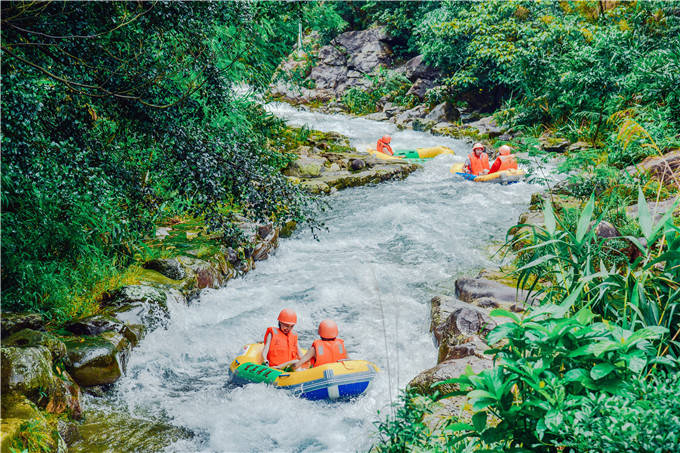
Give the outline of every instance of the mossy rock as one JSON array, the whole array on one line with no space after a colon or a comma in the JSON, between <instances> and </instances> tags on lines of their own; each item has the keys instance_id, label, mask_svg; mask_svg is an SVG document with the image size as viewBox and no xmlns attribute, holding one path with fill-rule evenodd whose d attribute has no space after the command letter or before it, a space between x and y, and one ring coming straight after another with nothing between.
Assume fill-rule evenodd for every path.
<instances>
[{"instance_id":1,"label":"mossy rock","mask_svg":"<svg viewBox=\"0 0 680 453\"><path fill-rule=\"evenodd\" d=\"M110 384L119 379L123 372L118 356L119 351L116 345L104 338L98 337L79 336L63 339L68 351L65 363L70 374L77 383L84 387Z\"/></svg>"},{"instance_id":2,"label":"mossy rock","mask_svg":"<svg viewBox=\"0 0 680 453\"><path fill-rule=\"evenodd\" d=\"M1 326L1 331L2 339L26 328L34 330L44 330L44 321L41 315L36 313L12 313L3 311L2 318L0 322Z\"/></svg>"},{"instance_id":3,"label":"mossy rock","mask_svg":"<svg viewBox=\"0 0 680 453\"><path fill-rule=\"evenodd\" d=\"M3 346L30 347L43 346L48 349L54 362L58 361L66 355L66 346L55 336L46 332L29 329L24 329L15 333L2 342Z\"/></svg>"},{"instance_id":4,"label":"mossy rock","mask_svg":"<svg viewBox=\"0 0 680 453\"><path fill-rule=\"evenodd\" d=\"M25 395L35 401L41 399L41 394L47 391L51 386L53 377L52 370L52 358L49 350L46 346L24 347L4 347L0 349L1 359L2 392L17 392Z\"/></svg>"}]
</instances>

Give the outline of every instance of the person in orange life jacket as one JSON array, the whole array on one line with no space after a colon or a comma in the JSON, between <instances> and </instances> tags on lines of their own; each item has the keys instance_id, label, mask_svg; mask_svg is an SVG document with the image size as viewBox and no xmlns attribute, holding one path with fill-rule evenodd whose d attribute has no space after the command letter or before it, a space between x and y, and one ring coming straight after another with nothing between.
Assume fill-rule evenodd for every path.
<instances>
[{"instance_id":1,"label":"person in orange life jacket","mask_svg":"<svg viewBox=\"0 0 680 453\"><path fill-rule=\"evenodd\" d=\"M297 362L302 355L302 351L299 349L297 334L292 332L293 328L297 321L296 313L292 310L288 309L284 309L279 313L278 320L278 328L269 327L265 333L264 342L264 347L262 353L263 364L273 368L282 369L291 364Z\"/></svg>"},{"instance_id":2,"label":"person in orange life jacket","mask_svg":"<svg viewBox=\"0 0 680 453\"><path fill-rule=\"evenodd\" d=\"M494 173L498 171L502 171L510 169L517 169L518 167L516 159L511 154L511 148L507 145L502 145L499 149L499 155L490 168L489 173Z\"/></svg>"},{"instance_id":3,"label":"person in orange life jacket","mask_svg":"<svg viewBox=\"0 0 680 453\"><path fill-rule=\"evenodd\" d=\"M464 172L476 175L485 174L489 172L489 162L487 153L483 151L486 149L482 143L476 143L473 145L472 152L468 155L463 168Z\"/></svg>"},{"instance_id":4,"label":"person in orange life jacket","mask_svg":"<svg viewBox=\"0 0 680 453\"><path fill-rule=\"evenodd\" d=\"M312 345L307 352L295 365L295 369L299 368L307 362L311 360L313 367L329 363L333 363L349 358L342 339L337 338L338 330L337 324L331 320L324 320L319 324L318 333L321 338L314 341Z\"/></svg>"},{"instance_id":5,"label":"person in orange life jacket","mask_svg":"<svg viewBox=\"0 0 680 453\"><path fill-rule=\"evenodd\" d=\"M388 144L391 142L391 138L389 135L385 135L377 141L377 148L376 146L377 151L382 153L387 154L392 156L394 154L392 149L390 145Z\"/></svg>"}]
</instances>

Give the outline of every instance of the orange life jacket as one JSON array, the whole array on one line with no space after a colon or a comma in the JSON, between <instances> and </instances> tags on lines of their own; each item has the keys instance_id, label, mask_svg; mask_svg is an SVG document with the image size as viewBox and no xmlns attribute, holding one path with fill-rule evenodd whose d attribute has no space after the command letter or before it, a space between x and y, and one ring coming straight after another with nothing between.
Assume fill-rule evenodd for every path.
<instances>
[{"instance_id":1,"label":"orange life jacket","mask_svg":"<svg viewBox=\"0 0 680 453\"><path fill-rule=\"evenodd\" d=\"M264 338L265 345L267 340L267 336L271 334L271 340L267 356L270 366L275 366L292 360L299 359L298 350L298 339L297 335L291 331L288 335L284 334L279 328L269 327L266 332Z\"/></svg>"},{"instance_id":2,"label":"orange life jacket","mask_svg":"<svg viewBox=\"0 0 680 453\"><path fill-rule=\"evenodd\" d=\"M382 138L377 141L377 151L385 154L392 155L393 155L393 152L391 147L388 143L384 142L383 142Z\"/></svg>"},{"instance_id":3,"label":"orange life jacket","mask_svg":"<svg viewBox=\"0 0 680 453\"><path fill-rule=\"evenodd\" d=\"M315 350L315 355L314 366L319 366L328 363L333 363L343 359L347 358L346 350L342 339L337 338L332 340L328 340L318 339L313 342L312 346Z\"/></svg>"},{"instance_id":4,"label":"orange life jacket","mask_svg":"<svg viewBox=\"0 0 680 453\"><path fill-rule=\"evenodd\" d=\"M502 155L498 157L501 161L501 165L498 171L502 171L510 169L518 169L518 165L516 159L511 155Z\"/></svg>"},{"instance_id":5,"label":"orange life jacket","mask_svg":"<svg viewBox=\"0 0 680 453\"><path fill-rule=\"evenodd\" d=\"M482 153L478 158L474 152L467 155L470 162L470 172L475 175L479 175L484 169L488 170L490 169L488 157L487 153Z\"/></svg>"}]
</instances>

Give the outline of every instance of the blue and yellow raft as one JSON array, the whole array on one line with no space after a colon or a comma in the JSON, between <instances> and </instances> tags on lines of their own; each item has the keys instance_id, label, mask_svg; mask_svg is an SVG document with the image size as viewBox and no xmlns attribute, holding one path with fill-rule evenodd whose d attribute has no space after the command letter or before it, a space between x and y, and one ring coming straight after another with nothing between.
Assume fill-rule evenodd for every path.
<instances>
[{"instance_id":1,"label":"blue and yellow raft","mask_svg":"<svg viewBox=\"0 0 680 453\"><path fill-rule=\"evenodd\" d=\"M424 148L417 148L414 150L400 150L394 151L394 157L377 151L375 148L368 148L366 152L380 159L386 160L403 159L427 159L446 154L454 155L455 153L453 150L445 146L439 146Z\"/></svg>"},{"instance_id":2,"label":"blue and yellow raft","mask_svg":"<svg viewBox=\"0 0 680 453\"><path fill-rule=\"evenodd\" d=\"M450 168L450 172L471 181L478 182L509 184L515 183L520 181L525 177L526 173L523 169L511 169L483 175L476 176L468 173L463 172L464 163L456 163Z\"/></svg>"},{"instance_id":3,"label":"blue and yellow raft","mask_svg":"<svg viewBox=\"0 0 680 453\"><path fill-rule=\"evenodd\" d=\"M255 343L244 346L243 353L235 358L231 364L229 370L233 383L240 384L263 382L268 383L278 388L286 389L301 397L312 400L336 400L347 399L361 395L368 387L379 371L378 367L373 363L362 360L346 360L317 367L288 372L271 368L262 364L261 353L264 347L263 343Z\"/></svg>"}]
</instances>

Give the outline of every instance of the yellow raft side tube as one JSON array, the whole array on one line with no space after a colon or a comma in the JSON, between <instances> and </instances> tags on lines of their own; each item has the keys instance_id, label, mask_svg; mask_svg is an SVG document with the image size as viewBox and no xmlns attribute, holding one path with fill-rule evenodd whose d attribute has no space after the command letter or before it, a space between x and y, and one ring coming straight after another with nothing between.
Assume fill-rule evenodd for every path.
<instances>
[{"instance_id":1,"label":"yellow raft side tube","mask_svg":"<svg viewBox=\"0 0 680 453\"><path fill-rule=\"evenodd\" d=\"M283 372L262 365L262 358L261 354L264 347L263 343L246 344L244 354L237 356L230 366L230 373L238 380L249 382L268 382L276 387L290 390L302 397L315 400L322 399L334 399L357 396L363 392L380 370L375 364L364 360L346 360L297 371ZM261 376L266 375L270 372L278 375L273 380L265 379L249 379L249 372L240 373L241 369L249 367Z\"/></svg>"},{"instance_id":2,"label":"yellow raft side tube","mask_svg":"<svg viewBox=\"0 0 680 453\"><path fill-rule=\"evenodd\" d=\"M388 160L401 159L405 157L410 158L432 158L444 154L455 155L455 153L452 149L445 146L440 145L435 147L423 148L416 148L415 152L411 151L407 152L406 155L400 155L390 156L381 152L379 152L374 148L367 148L368 153L380 159Z\"/></svg>"},{"instance_id":3,"label":"yellow raft side tube","mask_svg":"<svg viewBox=\"0 0 680 453\"><path fill-rule=\"evenodd\" d=\"M522 179L526 175L526 171L522 169L510 169L506 170L488 174L476 176L473 180L471 177L465 179L470 179L476 182L501 182L503 183L516 182ZM450 171L452 174L462 173L464 164L462 163L456 163L451 166Z\"/></svg>"}]
</instances>

